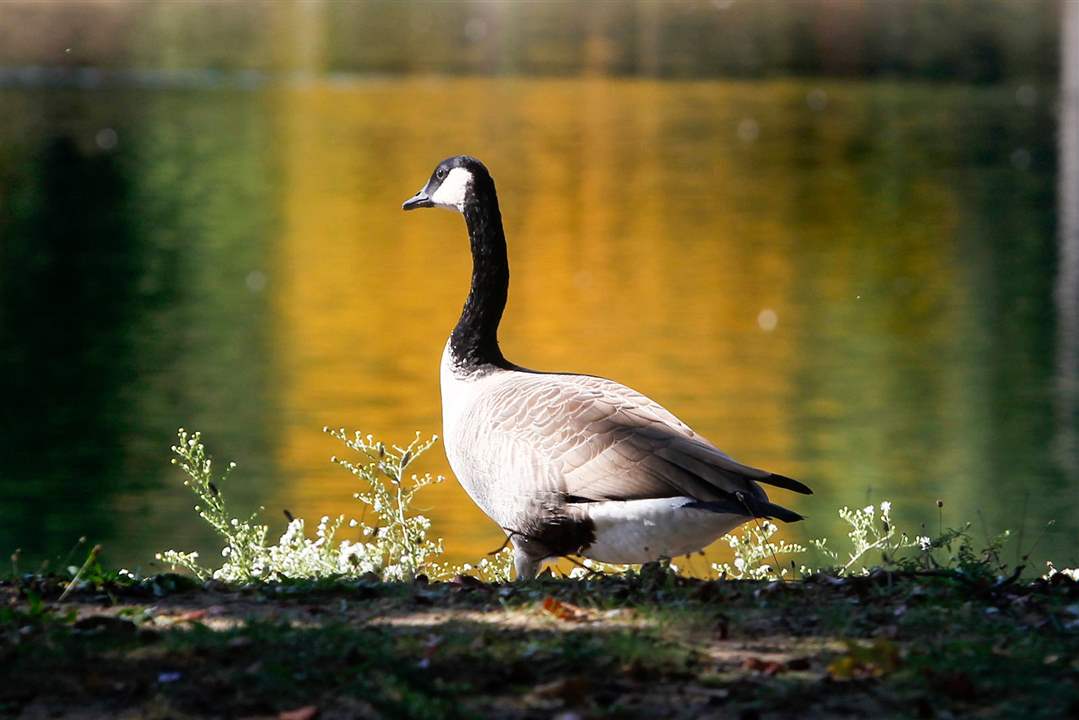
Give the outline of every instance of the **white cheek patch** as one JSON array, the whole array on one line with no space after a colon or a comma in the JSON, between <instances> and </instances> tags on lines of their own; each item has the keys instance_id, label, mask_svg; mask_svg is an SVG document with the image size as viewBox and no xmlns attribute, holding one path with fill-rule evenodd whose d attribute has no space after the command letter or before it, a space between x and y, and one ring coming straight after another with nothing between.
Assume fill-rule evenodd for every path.
<instances>
[{"instance_id":1,"label":"white cheek patch","mask_svg":"<svg viewBox=\"0 0 1079 720\"><path fill-rule=\"evenodd\" d=\"M472 174L466 169L458 167L452 169L436 191L431 196L431 201L436 206L454 209L458 211L463 211L467 191L472 181Z\"/></svg>"}]
</instances>

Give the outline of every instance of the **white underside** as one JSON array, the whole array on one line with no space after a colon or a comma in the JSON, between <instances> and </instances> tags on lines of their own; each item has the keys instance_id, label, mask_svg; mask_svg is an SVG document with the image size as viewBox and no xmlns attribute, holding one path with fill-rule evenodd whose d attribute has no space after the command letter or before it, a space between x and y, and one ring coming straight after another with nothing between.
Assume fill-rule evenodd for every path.
<instances>
[{"instance_id":1,"label":"white underside","mask_svg":"<svg viewBox=\"0 0 1079 720\"><path fill-rule=\"evenodd\" d=\"M615 564L636 564L685 555L701 550L732 529L749 519L745 516L715 513L711 511L684 507L694 499L686 497L600 502L587 505L589 515L595 524L596 539L582 554L590 559Z\"/></svg>"}]
</instances>

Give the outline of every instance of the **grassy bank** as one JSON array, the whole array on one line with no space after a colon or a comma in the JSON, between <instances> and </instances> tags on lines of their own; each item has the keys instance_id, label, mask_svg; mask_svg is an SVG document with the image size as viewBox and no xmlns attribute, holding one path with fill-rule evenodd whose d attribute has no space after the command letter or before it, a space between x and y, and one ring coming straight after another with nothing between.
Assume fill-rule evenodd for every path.
<instances>
[{"instance_id":1,"label":"grassy bank","mask_svg":"<svg viewBox=\"0 0 1079 720\"><path fill-rule=\"evenodd\" d=\"M794 582L696 580L648 566L642 572L577 580L545 579L523 584L487 584L467 577L444 583L383 583L373 579L334 584L270 584L238 588L171 575L130 582L90 583L59 602L66 581L29 576L0 584L0 715L7 717L425 717L658 717L899 716L1062 717L1079 713L1079 584L1062 575L1036 581L968 576L960 572L878 572L856 577L814 576Z\"/></svg>"},{"instance_id":2,"label":"grassy bank","mask_svg":"<svg viewBox=\"0 0 1079 720\"><path fill-rule=\"evenodd\" d=\"M1079 713L1079 569L1061 569L1033 581L1001 560L1006 533L977 549L968 527L920 538L896 530L889 502L838 511L850 528L846 538L814 540L807 548L775 540L772 523L752 522L725 538L733 562L712 565L709 579L685 577L667 563L627 570L575 560L571 576L511 584L508 551L459 568L446 564L426 518L410 509L416 493L440 479L407 472L435 439L397 446L331 429L351 455L333 459L358 481L355 497L366 510L359 519L321 518L310 535L302 518L291 518L284 534L273 544L259 512L237 518L225 500L232 465L218 475L198 435L180 431L174 454L197 501L196 512L221 538L220 567L207 566L194 552L164 551L158 559L190 573L145 577L103 569L96 546L64 577L19 573L16 552L9 580L0 581L0 717L139 718L497 718L898 717L1060 717Z\"/></svg>"}]
</instances>

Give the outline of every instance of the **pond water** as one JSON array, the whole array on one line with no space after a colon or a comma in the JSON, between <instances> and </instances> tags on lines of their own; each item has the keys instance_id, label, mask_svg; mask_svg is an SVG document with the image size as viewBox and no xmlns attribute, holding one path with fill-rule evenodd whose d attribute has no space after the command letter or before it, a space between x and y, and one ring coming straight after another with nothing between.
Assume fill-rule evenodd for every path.
<instances>
[{"instance_id":1,"label":"pond water","mask_svg":"<svg viewBox=\"0 0 1079 720\"><path fill-rule=\"evenodd\" d=\"M1057 522L1034 547L1035 559L1075 564L1079 511L1076 409L1057 394L1064 319L1053 300L1057 260L1055 100L1051 88L800 81L674 82L631 80L338 79L310 83L174 88L144 84L0 88L0 392L5 399L0 439L0 551L21 547L30 562L63 556L79 535L103 544L109 563L151 570L155 550L214 547L167 452L178 426L202 430L214 456L240 465L225 490L239 514L264 505L274 532L284 528L283 508L298 516L359 512L351 476L327 460L343 449L320 431L324 425L361 429L391 441L440 432L438 358L467 290L470 263L462 220L452 213L401 213L400 203L422 185L438 159L465 151L484 159L498 181L514 279L501 337L506 356L528 367L607 375L653 396L736 458L802 479L817 491L812 497L773 494L809 519L783 531L792 540L842 533L837 507L892 500L894 521L911 532L936 531L940 498L945 526L971 522L978 537L1011 528L1029 551L1049 520ZM418 469L448 475L422 502L453 560L474 560L501 544L501 534L456 486L439 445Z\"/></svg>"}]
</instances>

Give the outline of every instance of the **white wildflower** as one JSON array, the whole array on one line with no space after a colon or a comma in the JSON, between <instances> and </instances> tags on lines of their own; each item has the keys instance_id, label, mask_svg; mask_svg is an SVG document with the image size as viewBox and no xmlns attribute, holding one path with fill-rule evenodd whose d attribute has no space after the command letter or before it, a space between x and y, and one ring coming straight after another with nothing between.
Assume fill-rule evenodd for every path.
<instances>
[{"instance_id":1,"label":"white wildflower","mask_svg":"<svg viewBox=\"0 0 1079 720\"><path fill-rule=\"evenodd\" d=\"M1047 580L1059 574L1069 578L1074 581L1079 582L1079 568L1068 568L1056 569L1051 561L1047 561L1047 571L1045 575L1043 575L1043 579Z\"/></svg>"},{"instance_id":2,"label":"white wildflower","mask_svg":"<svg viewBox=\"0 0 1079 720\"><path fill-rule=\"evenodd\" d=\"M772 522L765 520L744 525L740 536L729 534L723 538L734 552L733 564L721 563L711 565L713 573L733 579L773 580L783 578L791 571L787 568L783 568L776 572L769 561L775 556L783 554L795 554L804 552L805 548L799 545L771 539L778 531L778 527Z\"/></svg>"},{"instance_id":3,"label":"white wildflower","mask_svg":"<svg viewBox=\"0 0 1079 720\"><path fill-rule=\"evenodd\" d=\"M187 477L186 483L200 500L197 511L225 540L221 554L225 563L213 572L198 565L198 554L169 551L156 555L160 561L189 570L200 578L213 577L226 582L334 577L357 577L373 571L386 580L408 580L436 565L435 558L442 553L441 541L427 538L431 522L425 517L408 514L415 492L442 479L425 475L403 484L399 468L406 452L411 463L433 445L433 440L422 441L418 434L411 444L391 451L385 446L357 434L355 441L349 440L342 431L332 433L361 455L362 463L338 462L364 483L364 489L353 496L376 511L379 532L351 518L348 527L359 527L364 538L361 542L335 541L336 532L345 524L345 517L321 516L313 539L306 536L303 519L291 519L275 545L266 545L267 526L255 523L258 513L246 521L226 515L225 500L214 483L211 460L207 457L199 435L179 432L180 442L173 448ZM235 468L235 463L228 463L228 470ZM227 472L217 482L227 479Z\"/></svg>"},{"instance_id":4,"label":"white wildflower","mask_svg":"<svg viewBox=\"0 0 1079 720\"><path fill-rule=\"evenodd\" d=\"M892 554L901 549L911 547L917 544L904 534L898 533L896 527L890 520L891 502L883 501L879 505L882 523L874 523L875 509L872 504L859 510L852 510L846 507L840 509L839 516L851 526L848 534L852 547L846 563L837 570L841 574L847 574L860 564L862 573L868 572L864 565L867 554L873 551ZM811 542L823 555L833 560L838 560L838 554L826 547L825 541L817 539Z\"/></svg>"}]
</instances>

